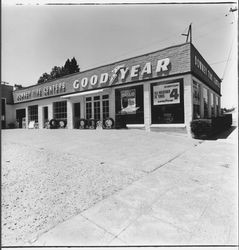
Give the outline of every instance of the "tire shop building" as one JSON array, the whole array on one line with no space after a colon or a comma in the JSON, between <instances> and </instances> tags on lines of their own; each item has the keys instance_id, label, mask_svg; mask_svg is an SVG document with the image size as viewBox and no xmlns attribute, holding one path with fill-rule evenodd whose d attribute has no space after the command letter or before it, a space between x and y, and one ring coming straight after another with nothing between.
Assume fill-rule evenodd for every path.
<instances>
[{"instance_id":1,"label":"tire shop building","mask_svg":"<svg viewBox=\"0 0 239 250\"><path fill-rule=\"evenodd\" d=\"M31 120L35 121L40 129L44 127L45 122L53 119L66 121L68 129L79 128L79 119L83 118L87 120L92 119L103 121L107 118L112 118L116 126L118 121L123 119L126 123L128 128L140 128L148 131L159 130L177 130L190 133L190 122L197 118L208 118L219 116L220 110L220 88L221 80L191 43L186 43L173 46L154 52L135 57L92 69L62 77L45 83L13 91L15 119L19 122L19 127L28 127Z\"/></svg>"}]
</instances>

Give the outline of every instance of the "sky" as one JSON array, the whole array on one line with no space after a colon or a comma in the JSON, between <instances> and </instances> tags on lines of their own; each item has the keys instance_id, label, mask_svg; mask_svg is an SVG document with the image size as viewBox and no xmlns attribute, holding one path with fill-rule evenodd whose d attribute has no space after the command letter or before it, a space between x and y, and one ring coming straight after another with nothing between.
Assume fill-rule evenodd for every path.
<instances>
[{"instance_id":1,"label":"sky","mask_svg":"<svg viewBox=\"0 0 239 250\"><path fill-rule=\"evenodd\" d=\"M8 82L13 85L18 84L25 86L36 84L40 76L45 72L49 73L54 66L63 66L67 59L75 56L81 71L157 50L185 42L185 37L180 34L187 32L188 25L192 22L192 29L193 43L220 78L223 77L222 86L222 107L228 108L237 106L238 90L237 65L238 61L237 42L237 12L229 12L230 7L236 7L236 4L151 4L143 5L137 4L125 5L121 4L117 5L44 5L42 1L37 5L32 3L28 4L16 5L14 1L3 1L2 8L2 80Z\"/></svg>"}]
</instances>

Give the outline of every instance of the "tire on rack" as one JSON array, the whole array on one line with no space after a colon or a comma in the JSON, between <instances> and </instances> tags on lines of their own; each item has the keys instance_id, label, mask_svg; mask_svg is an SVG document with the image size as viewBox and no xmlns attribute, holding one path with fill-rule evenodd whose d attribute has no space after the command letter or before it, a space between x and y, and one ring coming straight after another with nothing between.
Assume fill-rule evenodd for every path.
<instances>
[{"instance_id":1,"label":"tire on rack","mask_svg":"<svg viewBox=\"0 0 239 250\"><path fill-rule=\"evenodd\" d=\"M54 129L58 128L58 121L55 119L51 119L49 123L50 127L50 129Z\"/></svg>"},{"instance_id":2,"label":"tire on rack","mask_svg":"<svg viewBox=\"0 0 239 250\"><path fill-rule=\"evenodd\" d=\"M65 128L67 124L66 120L60 120L59 123L59 128Z\"/></svg>"},{"instance_id":3,"label":"tire on rack","mask_svg":"<svg viewBox=\"0 0 239 250\"><path fill-rule=\"evenodd\" d=\"M87 125L87 120L83 118L82 118L80 119L79 120L79 127L77 128L82 129L86 129Z\"/></svg>"},{"instance_id":4,"label":"tire on rack","mask_svg":"<svg viewBox=\"0 0 239 250\"><path fill-rule=\"evenodd\" d=\"M96 129L96 122L98 121L93 118L92 118L88 120L88 128L91 129Z\"/></svg>"},{"instance_id":5,"label":"tire on rack","mask_svg":"<svg viewBox=\"0 0 239 250\"><path fill-rule=\"evenodd\" d=\"M111 118L106 118L103 122L104 128L107 129L112 129L114 126L114 120Z\"/></svg>"}]
</instances>

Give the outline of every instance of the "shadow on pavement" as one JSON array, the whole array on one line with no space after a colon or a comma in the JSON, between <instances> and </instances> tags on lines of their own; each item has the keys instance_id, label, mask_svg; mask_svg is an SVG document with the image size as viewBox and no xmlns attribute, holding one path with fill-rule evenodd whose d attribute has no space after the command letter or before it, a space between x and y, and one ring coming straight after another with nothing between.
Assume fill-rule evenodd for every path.
<instances>
[{"instance_id":1,"label":"shadow on pavement","mask_svg":"<svg viewBox=\"0 0 239 250\"><path fill-rule=\"evenodd\" d=\"M222 132L218 134L214 135L208 139L206 140L212 140L223 139L227 139L230 135L236 128L236 126L231 126L230 128L225 131Z\"/></svg>"}]
</instances>

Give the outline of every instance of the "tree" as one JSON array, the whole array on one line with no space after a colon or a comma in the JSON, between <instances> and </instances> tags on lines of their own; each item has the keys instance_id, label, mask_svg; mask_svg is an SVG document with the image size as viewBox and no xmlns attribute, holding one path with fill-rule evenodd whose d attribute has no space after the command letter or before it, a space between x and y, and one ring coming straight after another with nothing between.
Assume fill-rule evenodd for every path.
<instances>
[{"instance_id":1,"label":"tree","mask_svg":"<svg viewBox=\"0 0 239 250\"><path fill-rule=\"evenodd\" d=\"M73 73L79 72L79 67L75 58L76 57L73 57L70 62L70 72Z\"/></svg>"},{"instance_id":2,"label":"tree","mask_svg":"<svg viewBox=\"0 0 239 250\"><path fill-rule=\"evenodd\" d=\"M63 76L75 73L80 71L79 67L75 58L74 56L71 60L67 59L63 67L54 66L52 69L50 74L46 73L42 74L39 79L37 83L37 84L41 84L46 82L50 80L56 79Z\"/></svg>"},{"instance_id":3,"label":"tree","mask_svg":"<svg viewBox=\"0 0 239 250\"><path fill-rule=\"evenodd\" d=\"M47 73L43 73L41 77L39 78L38 83L39 84L45 83L46 82L50 80L51 80L51 75L50 75Z\"/></svg>"},{"instance_id":4,"label":"tree","mask_svg":"<svg viewBox=\"0 0 239 250\"><path fill-rule=\"evenodd\" d=\"M66 60L68 61L66 61L64 66L63 69L63 75L67 75L71 73L71 64L69 59Z\"/></svg>"},{"instance_id":5,"label":"tree","mask_svg":"<svg viewBox=\"0 0 239 250\"><path fill-rule=\"evenodd\" d=\"M58 78L62 76L62 68L60 67L54 66L52 69L51 73L50 74L52 79L54 79Z\"/></svg>"}]
</instances>

